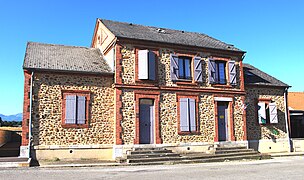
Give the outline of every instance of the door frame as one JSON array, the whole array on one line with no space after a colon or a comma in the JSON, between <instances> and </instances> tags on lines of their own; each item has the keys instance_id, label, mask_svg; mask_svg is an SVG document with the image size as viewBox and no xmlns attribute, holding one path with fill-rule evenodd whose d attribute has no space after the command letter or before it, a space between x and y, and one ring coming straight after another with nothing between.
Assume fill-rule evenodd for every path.
<instances>
[{"instance_id":1,"label":"door frame","mask_svg":"<svg viewBox=\"0 0 304 180\"><path fill-rule=\"evenodd\" d=\"M227 126L228 126L226 130L227 134L227 140L225 141L235 141L234 130L234 120L233 111L234 97L232 96L227 96L223 97L215 97L214 100L215 100L214 103L215 121L215 131L214 142L219 142L218 121L218 103L220 102L224 102L228 103L228 109L227 122Z\"/></svg>"},{"instance_id":2,"label":"door frame","mask_svg":"<svg viewBox=\"0 0 304 180\"><path fill-rule=\"evenodd\" d=\"M161 144L160 130L159 115L159 106L160 96L160 92L150 91L143 91L137 90L139 91L134 91L135 97L135 116L136 114L135 123L135 131L134 144L139 144L140 134L139 135L140 129L140 114L139 116L140 110L140 99L150 99L154 101L154 116L153 131L154 129L153 136L154 138L153 143L156 144Z\"/></svg>"}]
</instances>

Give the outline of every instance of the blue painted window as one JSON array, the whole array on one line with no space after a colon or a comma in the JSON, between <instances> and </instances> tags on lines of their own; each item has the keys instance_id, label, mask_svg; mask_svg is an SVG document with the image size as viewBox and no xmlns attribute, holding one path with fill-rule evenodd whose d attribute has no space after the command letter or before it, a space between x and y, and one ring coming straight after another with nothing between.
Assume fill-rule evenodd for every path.
<instances>
[{"instance_id":1,"label":"blue painted window","mask_svg":"<svg viewBox=\"0 0 304 180\"><path fill-rule=\"evenodd\" d=\"M179 75L179 79L185 79L190 80L192 79L191 74L191 59L186 57L179 57L178 61Z\"/></svg>"}]
</instances>

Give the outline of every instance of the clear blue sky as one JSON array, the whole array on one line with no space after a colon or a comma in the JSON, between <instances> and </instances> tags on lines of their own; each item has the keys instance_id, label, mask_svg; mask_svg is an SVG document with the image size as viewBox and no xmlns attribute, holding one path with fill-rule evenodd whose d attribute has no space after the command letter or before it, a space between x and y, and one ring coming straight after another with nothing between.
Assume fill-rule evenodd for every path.
<instances>
[{"instance_id":1,"label":"clear blue sky","mask_svg":"<svg viewBox=\"0 0 304 180\"><path fill-rule=\"evenodd\" d=\"M82 46L90 46L92 36L96 18L100 18L175 29L205 33L222 41L233 44L237 47L248 52L244 61L251 64L292 86L291 91L304 91L304 48L304 0L298 0L212 0L177 0L173 1L157 0L146 1L140 0L114 0L97 1L91 0L60 0L47 1L43 0L30 0L26 1L6 0L0 0L0 63L1 67L0 76L0 113L8 115L22 112L23 94L23 73L22 66L27 41Z\"/></svg>"}]
</instances>

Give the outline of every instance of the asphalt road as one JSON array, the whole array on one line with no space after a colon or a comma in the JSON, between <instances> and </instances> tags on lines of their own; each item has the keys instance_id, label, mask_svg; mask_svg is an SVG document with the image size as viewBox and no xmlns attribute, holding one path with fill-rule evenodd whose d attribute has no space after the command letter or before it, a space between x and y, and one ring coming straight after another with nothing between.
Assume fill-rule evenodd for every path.
<instances>
[{"instance_id":1,"label":"asphalt road","mask_svg":"<svg viewBox=\"0 0 304 180\"><path fill-rule=\"evenodd\" d=\"M148 179L154 179L158 180L167 179L181 180L196 179L223 179L227 180L232 179L252 179L256 180L261 179L281 179L304 180L304 156L295 156L293 157L285 157L268 160L235 162L212 163L194 164L151 166L103 167L79 168L4 168L0 169L0 180L15 180L19 179L26 180L39 180L54 179L58 180L65 179L83 180L92 179L106 179L129 180L137 179L141 180Z\"/></svg>"}]
</instances>

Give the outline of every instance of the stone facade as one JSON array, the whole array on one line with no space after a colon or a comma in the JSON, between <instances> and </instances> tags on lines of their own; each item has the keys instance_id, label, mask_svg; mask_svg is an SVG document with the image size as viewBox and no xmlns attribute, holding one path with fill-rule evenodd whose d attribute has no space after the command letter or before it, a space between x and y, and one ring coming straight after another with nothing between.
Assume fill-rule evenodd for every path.
<instances>
[{"instance_id":1,"label":"stone facade","mask_svg":"<svg viewBox=\"0 0 304 180\"><path fill-rule=\"evenodd\" d=\"M113 77L87 76L83 75L61 74L35 73L34 77L33 94L33 111L32 115L33 129L33 146L60 145L64 146L73 145L87 145L110 144L114 144L114 90L112 87L113 81ZM90 92L89 113L89 128L62 128L62 102L62 90L85 90Z\"/></svg>"},{"instance_id":2,"label":"stone facade","mask_svg":"<svg viewBox=\"0 0 304 180\"><path fill-rule=\"evenodd\" d=\"M172 81L170 77L170 53L174 53L173 49L161 48L156 52L158 65L158 81L156 86L171 87L175 88L169 91L154 90L160 93L159 111L159 128L162 144L195 143L202 143L200 142L212 143L215 141L216 133L216 110L214 97L221 96L225 96L225 92L221 93L215 93L211 91L210 93L197 93L199 98L198 108L199 130L198 134L184 135L178 134L177 92L180 88L178 84ZM136 90L132 89L124 88L121 95L122 105L121 111L122 111L121 129L122 144L134 144L136 133L136 120L135 99ZM129 44L123 44L121 50L121 74L122 84L129 85L136 85L144 88L143 82L138 83L136 80L136 58L138 50L139 49ZM232 120L232 135L236 141L242 141L246 138L244 114L242 107L244 96L231 94L228 96L233 98L231 113ZM240 72L238 72L237 80L238 84L234 87L213 87L208 82L208 58L203 58L203 67L206 71L203 75L203 82L191 87L196 88L208 88L225 90L240 89ZM188 56L193 57L197 54L190 53L191 54L181 54ZM237 70L240 71L239 66L239 62L236 62ZM185 85L181 87L190 87ZM198 54L203 55L202 53L198 53Z\"/></svg>"}]
</instances>

